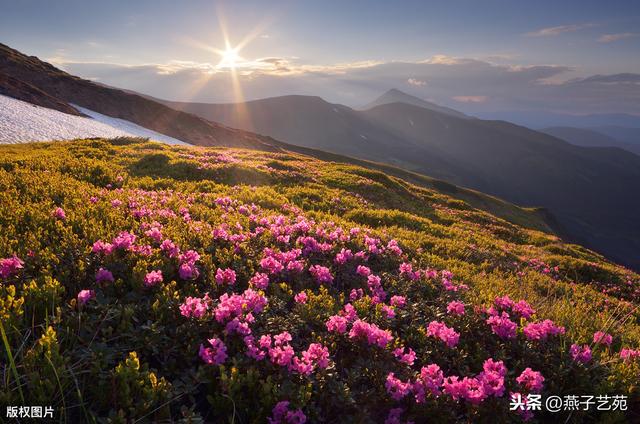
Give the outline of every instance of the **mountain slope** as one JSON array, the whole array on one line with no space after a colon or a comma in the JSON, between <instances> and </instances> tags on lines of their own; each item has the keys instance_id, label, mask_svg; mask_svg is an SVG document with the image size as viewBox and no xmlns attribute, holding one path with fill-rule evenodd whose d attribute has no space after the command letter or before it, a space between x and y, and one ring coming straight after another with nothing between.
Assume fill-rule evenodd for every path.
<instances>
[{"instance_id":1,"label":"mountain slope","mask_svg":"<svg viewBox=\"0 0 640 424\"><path fill-rule=\"evenodd\" d=\"M640 144L625 143L607 135L592 129L569 127L550 127L539 130L539 131L553 136L578 146L589 147L616 147L630 152L635 154L640 155Z\"/></svg>"},{"instance_id":2,"label":"mountain slope","mask_svg":"<svg viewBox=\"0 0 640 424\"><path fill-rule=\"evenodd\" d=\"M446 107L441 106L431 102L426 101L415 96L413 96L396 89L390 89L379 97L373 101L360 108L362 110L367 110L380 105L395 103L405 103L448 115L460 118L470 118L470 117L459 111Z\"/></svg>"},{"instance_id":3,"label":"mountain slope","mask_svg":"<svg viewBox=\"0 0 640 424\"><path fill-rule=\"evenodd\" d=\"M253 134L240 130L228 128L193 115L173 110L166 106L143 97L99 84L73 76L33 57L27 56L0 43L0 74L5 76L0 81L4 86L15 85L17 81L24 85L35 88L64 107L72 108L71 103L111 117L126 120L141 126L195 145L215 145L256 148L274 150L273 146Z\"/></svg>"},{"instance_id":4,"label":"mountain slope","mask_svg":"<svg viewBox=\"0 0 640 424\"><path fill-rule=\"evenodd\" d=\"M275 137L286 142L391 164L497 196L524 206L543 206L555 216L563 234L629 266L640 268L640 260L636 252L640 250L640 225L636 218L640 211L640 158L630 153L609 148L592 149L574 146L554 137L506 122L462 119L405 103L384 104L364 111L356 111L345 106L330 104L317 97L299 96L285 96L240 104L214 105L168 102L172 106L231 126L238 127Z\"/></svg>"},{"instance_id":5,"label":"mountain slope","mask_svg":"<svg viewBox=\"0 0 640 424\"><path fill-rule=\"evenodd\" d=\"M164 145L139 139L93 140L0 146L0 298L3 345L0 360L11 367L0 383L0 403L52 404L68 422L225 422L231 416L239 422L277 422L282 414L291 413L289 422L350 423L384 422L389 416L417 422L521 422L523 418L509 408L509 393L528 389L532 378L542 398L588 393L592 396L625 395L628 411L533 411L538 421L637 422L640 402L637 374L640 368L640 277L580 246L565 244L555 236L518 227L445 195L366 168L322 161L295 153ZM604 343L597 343L599 331L607 332Z\"/></svg>"}]
</instances>

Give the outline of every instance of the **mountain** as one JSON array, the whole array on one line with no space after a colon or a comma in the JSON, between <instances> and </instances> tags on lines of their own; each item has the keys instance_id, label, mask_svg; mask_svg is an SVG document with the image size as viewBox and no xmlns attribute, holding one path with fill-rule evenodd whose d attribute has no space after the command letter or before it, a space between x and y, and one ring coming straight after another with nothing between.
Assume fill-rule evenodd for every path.
<instances>
[{"instance_id":1,"label":"mountain","mask_svg":"<svg viewBox=\"0 0 640 424\"><path fill-rule=\"evenodd\" d=\"M506 111L495 111L487 112L479 111L475 114L478 118L492 120L504 120L535 129L549 127L561 126L585 128L605 126L640 127L640 116L620 113L616 114L594 114L578 115L535 110L526 110L522 111L514 110L508 110Z\"/></svg>"},{"instance_id":2,"label":"mountain","mask_svg":"<svg viewBox=\"0 0 640 424\"><path fill-rule=\"evenodd\" d=\"M592 129L568 127L550 127L539 130L542 132L566 141L577 146L592 147L615 147L640 155L640 143L635 144L622 142L619 140Z\"/></svg>"},{"instance_id":3,"label":"mountain","mask_svg":"<svg viewBox=\"0 0 640 424\"><path fill-rule=\"evenodd\" d=\"M1 43L0 45L0 92L22 100L34 100L35 104L50 107L66 113L80 114L72 105L76 105L107 116L125 120L154 131L196 145L247 147L275 150L269 141L245 131L230 128L211 122L190 114L174 110L164 105L140 96L73 76L33 56L27 56ZM25 87L33 93L27 94Z\"/></svg>"},{"instance_id":4,"label":"mountain","mask_svg":"<svg viewBox=\"0 0 640 424\"><path fill-rule=\"evenodd\" d=\"M408 94L396 89L390 89L379 97L378 98L362 107L361 110L367 110L380 105L395 103L403 103L412 105L460 118L470 118L470 117L456 110L438 105Z\"/></svg>"},{"instance_id":5,"label":"mountain","mask_svg":"<svg viewBox=\"0 0 640 424\"><path fill-rule=\"evenodd\" d=\"M543 398L579 393L625 396L627 410L530 411L535 422L638 422L640 342L638 300L640 276L580 246L567 244L552 235L516 226L450 196L371 169L327 161L300 154L218 147L170 146L139 139L122 139L0 145L0 291L3 377L0 381L0 400L7 405L54 405L55 413L71 423L142 422L355 423L412 422L425 423L521 423L523 418L509 408L509 391L532 387ZM592 342L603 331L612 342Z\"/></svg>"},{"instance_id":6,"label":"mountain","mask_svg":"<svg viewBox=\"0 0 640 424\"><path fill-rule=\"evenodd\" d=\"M595 127L589 128L595 131L599 132L615 139L623 143L629 144L640 145L640 127L607 126L601 126L599 127Z\"/></svg>"},{"instance_id":7,"label":"mountain","mask_svg":"<svg viewBox=\"0 0 640 424\"><path fill-rule=\"evenodd\" d=\"M390 103L359 111L309 96L285 96L237 104L214 104L166 102L172 107L232 126L271 136L289 143L390 164L497 196L520 205L545 207L556 219L561 233L569 239L593 248L624 264L640 269L640 224L636 217L640 212L640 157L615 148L587 148L572 145L555 137L507 122L460 118L406 103Z\"/></svg>"}]
</instances>

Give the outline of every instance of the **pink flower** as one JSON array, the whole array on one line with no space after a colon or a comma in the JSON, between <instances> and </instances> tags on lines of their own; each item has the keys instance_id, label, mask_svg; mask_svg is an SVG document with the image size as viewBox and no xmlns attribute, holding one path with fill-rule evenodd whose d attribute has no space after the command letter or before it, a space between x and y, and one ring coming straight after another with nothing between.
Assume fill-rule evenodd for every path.
<instances>
[{"instance_id":1,"label":"pink flower","mask_svg":"<svg viewBox=\"0 0 640 424\"><path fill-rule=\"evenodd\" d=\"M412 366L413 365L416 358L416 353L410 348L408 348L406 354L405 352L405 348L396 348L393 352L394 356L401 362L410 366Z\"/></svg>"},{"instance_id":2,"label":"pink flower","mask_svg":"<svg viewBox=\"0 0 640 424\"><path fill-rule=\"evenodd\" d=\"M386 379L385 386L387 393L389 393L394 400L399 400L405 397L410 393L412 386L410 382L404 382L394 376L396 375L392 372L388 374Z\"/></svg>"},{"instance_id":3,"label":"pink flower","mask_svg":"<svg viewBox=\"0 0 640 424\"><path fill-rule=\"evenodd\" d=\"M107 255L113 252L113 245L109 243L106 243L101 240L97 240L93 245L92 248L92 252L95 253L99 253Z\"/></svg>"},{"instance_id":4,"label":"pink flower","mask_svg":"<svg viewBox=\"0 0 640 424\"><path fill-rule=\"evenodd\" d=\"M269 424L304 424L306 421L306 417L301 409L293 410L289 410L289 401L280 401L275 406L272 411L272 417L268 418Z\"/></svg>"},{"instance_id":5,"label":"pink flower","mask_svg":"<svg viewBox=\"0 0 640 424\"><path fill-rule=\"evenodd\" d=\"M225 362L227 355L227 350L222 340L215 338L208 339L209 344L213 347L209 348L210 347L205 348L201 343L199 350L199 356L205 363L210 364L219 365Z\"/></svg>"},{"instance_id":6,"label":"pink flower","mask_svg":"<svg viewBox=\"0 0 640 424\"><path fill-rule=\"evenodd\" d=\"M389 411L389 412L384 422L384 424L402 424L401 419L401 417L404 411L403 408L394 408Z\"/></svg>"},{"instance_id":7,"label":"pink flower","mask_svg":"<svg viewBox=\"0 0 640 424\"><path fill-rule=\"evenodd\" d=\"M84 305L91 299L95 297L95 292L92 290L86 290L86 289L80 291L77 296L77 301L79 305Z\"/></svg>"},{"instance_id":8,"label":"pink flower","mask_svg":"<svg viewBox=\"0 0 640 424\"><path fill-rule=\"evenodd\" d=\"M318 343L312 343L306 351L301 352L301 358L295 357L291 361L290 369L300 374L306 375L310 375L316 368L323 369L327 368L329 363L329 353L328 348Z\"/></svg>"},{"instance_id":9,"label":"pink flower","mask_svg":"<svg viewBox=\"0 0 640 424\"><path fill-rule=\"evenodd\" d=\"M600 331L594 333L593 339L593 343L596 344L603 344L609 346L610 346L613 340L612 334L611 336L610 334Z\"/></svg>"},{"instance_id":10,"label":"pink flower","mask_svg":"<svg viewBox=\"0 0 640 424\"><path fill-rule=\"evenodd\" d=\"M114 280L113 274L110 271L103 268L100 268L96 273L95 278L97 283L108 282L113 282Z\"/></svg>"},{"instance_id":11,"label":"pink flower","mask_svg":"<svg viewBox=\"0 0 640 424\"><path fill-rule=\"evenodd\" d=\"M308 297L306 293L304 292L298 292L294 297L295 302L301 304L306 304Z\"/></svg>"},{"instance_id":12,"label":"pink flower","mask_svg":"<svg viewBox=\"0 0 640 424\"><path fill-rule=\"evenodd\" d=\"M207 293L203 298L187 297L183 303L179 308L181 315L187 318L201 318L206 314L209 309L210 299Z\"/></svg>"},{"instance_id":13,"label":"pink flower","mask_svg":"<svg viewBox=\"0 0 640 424\"><path fill-rule=\"evenodd\" d=\"M395 306L401 308L405 306L406 304L406 298L403 296L392 296L390 299L390 304L391 306Z\"/></svg>"},{"instance_id":14,"label":"pink flower","mask_svg":"<svg viewBox=\"0 0 640 424\"><path fill-rule=\"evenodd\" d=\"M359 275L366 277L367 277L371 274L371 270L367 267L362 265L358 265L356 269L356 273Z\"/></svg>"},{"instance_id":15,"label":"pink flower","mask_svg":"<svg viewBox=\"0 0 640 424\"><path fill-rule=\"evenodd\" d=\"M509 315L505 312L502 312L502 315L498 316L499 315L490 316L485 322L490 325L492 330L494 334L498 335L501 339L508 339L515 338L516 332L517 324L509 319Z\"/></svg>"},{"instance_id":16,"label":"pink flower","mask_svg":"<svg viewBox=\"0 0 640 424\"><path fill-rule=\"evenodd\" d=\"M52 216L57 219L61 220L65 220L66 218L66 214L64 210L60 207L56 207L52 213Z\"/></svg>"},{"instance_id":17,"label":"pink flower","mask_svg":"<svg viewBox=\"0 0 640 424\"><path fill-rule=\"evenodd\" d=\"M218 285L228 284L226 285L234 285L236 281L236 274L234 270L229 268L223 269L218 268L216 272L215 280Z\"/></svg>"},{"instance_id":18,"label":"pink flower","mask_svg":"<svg viewBox=\"0 0 640 424\"><path fill-rule=\"evenodd\" d=\"M23 268L24 262L15 255L9 258L0 259L0 278L4 279L9 277L15 274L18 270Z\"/></svg>"},{"instance_id":19,"label":"pink flower","mask_svg":"<svg viewBox=\"0 0 640 424\"><path fill-rule=\"evenodd\" d=\"M416 402L423 403L427 392L433 396L437 396L440 394L440 390L444 381L444 376L442 371L437 364L431 364L421 368L420 374L413 386L413 391L415 396Z\"/></svg>"},{"instance_id":20,"label":"pink flower","mask_svg":"<svg viewBox=\"0 0 640 424\"><path fill-rule=\"evenodd\" d=\"M428 324L427 330L427 336L438 338L444 342L447 346L451 348L455 347L458 343L459 339L459 334L451 328L446 326L445 324L437 321L433 321Z\"/></svg>"},{"instance_id":21,"label":"pink flower","mask_svg":"<svg viewBox=\"0 0 640 424\"><path fill-rule=\"evenodd\" d=\"M128 232L121 232L112 240L113 248L117 249L128 250L133 246L137 238L135 235Z\"/></svg>"},{"instance_id":22,"label":"pink flower","mask_svg":"<svg viewBox=\"0 0 640 424\"><path fill-rule=\"evenodd\" d=\"M147 287L151 287L156 285L162 282L163 280L163 276L161 270L154 270L156 271L151 271L145 275L144 280L144 285Z\"/></svg>"},{"instance_id":23,"label":"pink flower","mask_svg":"<svg viewBox=\"0 0 640 424\"><path fill-rule=\"evenodd\" d=\"M267 288L269 283L269 276L266 274L258 272L250 279L249 283L251 287L254 287L258 289L262 289L263 290Z\"/></svg>"},{"instance_id":24,"label":"pink flower","mask_svg":"<svg viewBox=\"0 0 640 424\"><path fill-rule=\"evenodd\" d=\"M420 273L421 272L417 271L414 272L412 268L412 264L406 262L401 264L399 268L400 274L402 276L404 276L411 280L418 280L420 277Z\"/></svg>"},{"instance_id":25,"label":"pink flower","mask_svg":"<svg viewBox=\"0 0 640 424\"><path fill-rule=\"evenodd\" d=\"M590 347L587 345L580 346L576 344L572 344L570 348L570 354L574 361L582 363L588 363L592 358L592 353Z\"/></svg>"},{"instance_id":26,"label":"pink flower","mask_svg":"<svg viewBox=\"0 0 640 424\"><path fill-rule=\"evenodd\" d=\"M640 349L636 350L628 348L622 348L620 352L620 357L625 361L632 360L636 358L640 358Z\"/></svg>"},{"instance_id":27,"label":"pink flower","mask_svg":"<svg viewBox=\"0 0 640 424\"><path fill-rule=\"evenodd\" d=\"M523 328L523 332L525 336L528 340L545 340L551 335L553 336L565 333L565 328L560 326L556 326L552 321L547 319L541 322L531 323L527 325Z\"/></svg>"},{"instance_id":28,"label":"pink flower","mask_svg":"<svg viewBox=\"0 0 640 424\"><path fill-rule=\"evenodd\" d=\"M465 307L464 303L457 301L451 301L447 306L447 311L449 314L461 316L465 314Z\"/></svg>"},{"instance_id":29,"label":"pink flower","mask_svg":"<svg viewBox=\"0 0 640 424\"><path fill-rule=\"evenodd\" d=\"M507 374L507 370L503 362L504 361L495 361L491 358L488 358L483 364L483 368L484 372L497 374L503 377Z\"/></svg>"},{"instance_id":30,"label":"pink flower","mask_svg":"<svg viewBox=\"0 0 640 424\"><path fill-rule=\"evenodd\" d=\"M380 329L377 325L368 323L362 320L358 320L354 322L348 336L352 339L358 339L365 338L370 345L377 345L382 348L386 347L388 343L392 341L393 337L390 331Z\"/></svg>"},{"instance_id":31,"label":"pink flower","mask_svg":"<svg viewBox=\"0 0 640 424\"><path fill-rule=\"evenodd\" d=\"M342 334L346 332L347 323L347 319L345 317L338 315L332 315L326 323L327 330L331 332L336 332Z\"/></svg>"},{"instance_id":32,"label":"pink flower","mask_svg":"<svg viewBox=\"0 0 640 424\"><path fill-rule=\"evenodd\" d=\"M333 282L333 277L330 272L329 268L322 266L318 265L314 265L309 268L310 272L316 281L321 284L325 283L329 284Z\"/></svg>"},{"instance_id":33,"label":"pink flower","mask_svg":"<svg viewBox=\"0 0 640 424\"><path fill-rule=\"evenodd\" d=\"M520 300L512 306L511 311L516 315L525 319L528 319L537 312L524 300Z\"/></svg>"},{"instance_id":34,"label":"pink flower","mask_svg":"<svg viewBox=\"0 0 640 424\"><path fill-rule=\"evenodd\" d=\"M520 376L516 378L516 382L522 386L525 389L531 392L539 392L542 390L545 379L540 372L534 371L530 368L526 368L521 374Z\"/></svg>"},{"instance_id":35,"label":"pink flower","mask_svg":"<svg viewBox=\"0 0 640 424\"><path fill-rule=\"evenodd\" d=\"M161 244L160 246L161 250L167 254L170 258L174 258L179 256L180 254L180 250L171 240L167 239L165 239Z\"/></svg>"}]
</instances>

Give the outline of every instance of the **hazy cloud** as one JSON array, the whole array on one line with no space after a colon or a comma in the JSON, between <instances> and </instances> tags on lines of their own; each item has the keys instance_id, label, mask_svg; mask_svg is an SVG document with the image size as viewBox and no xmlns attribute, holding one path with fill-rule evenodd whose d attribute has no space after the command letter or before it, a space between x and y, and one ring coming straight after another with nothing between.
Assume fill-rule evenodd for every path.
<instances>
[{"instance_id":1,"label":"hazy cloud","mask_svg":"<svg viewBox=\"0 0 640 424\"><path fill-rule=\"evenodd\" d=\"M414 62L391 61L387 62L369 61L329 65L310 65L302 63L297 58L267 57L241 63L235 71L245 100L292 94L317 95L329 101L357 107L367 103L390 88L404 89L411 94L448 106L455 107L467 113L507 110L540 110L579 113L640 113L640 74L630 73L571 78L574 71L571 67L559 65L538 65L526 66L491 63L483 60L440 55ZM132 66L103 63L63 63L59 66L72 73L110 85L138 91L157 97L174 100L221 103L239 100L233 84L230 69L219 69L215 64L177 61L167 63Z\"/></svg>"},{"instance_id":2,"label":"hazy cloud","mask_svg":"<svg viewBox=\"0 0 640 424\"><path fill-rule=\"evenodd\" d=\"M526 36L535 37L556 36L562 34L562 33L573 32L592 27L597 26L592 23L586 23L584 24L562 25L561 26L549 27L544 28L531 32L525 33Z\"/></svg>"},{"instance_id":3,"label":"hazy cloud","mask_svg":"<svg viewBox=\"0 0 640 424\"><path fill-rule=\"evenodd\" d=\"M640 33L625 32L627 33L606 34L602 35L598 40L599 42L604 43L608 43L616 41L623 39L639 36L640 34Z\"/></svg>"}]
</instances>

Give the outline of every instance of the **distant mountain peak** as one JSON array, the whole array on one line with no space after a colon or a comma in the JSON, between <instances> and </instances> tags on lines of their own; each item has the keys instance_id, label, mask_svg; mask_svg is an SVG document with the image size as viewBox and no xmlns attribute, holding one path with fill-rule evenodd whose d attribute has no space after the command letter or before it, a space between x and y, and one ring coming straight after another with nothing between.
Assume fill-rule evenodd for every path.
<instances>
[{"instance_id":1,"label":"distant mountain peak","mask_svg":"<svg viewBox=\"0 0 640 424\"><path fill-rule=\"evenodd\" d=\"M396 88L391 88L372 102L362 107L361 110L366 110L386 104L395 103L403 103L424 108L430 110L456 117L458 118L469 119L470 117L461 112L447 107L441 106L404 92Z\"/></svg>"}]
</instances>

